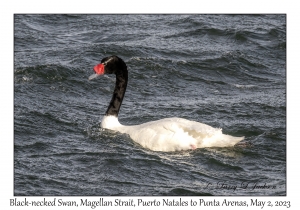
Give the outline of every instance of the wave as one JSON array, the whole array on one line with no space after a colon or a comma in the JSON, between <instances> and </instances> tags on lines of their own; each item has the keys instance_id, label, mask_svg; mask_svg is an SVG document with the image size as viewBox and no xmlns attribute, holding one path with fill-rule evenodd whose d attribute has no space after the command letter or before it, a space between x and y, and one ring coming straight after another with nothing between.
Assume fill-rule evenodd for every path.
<instances>
[{"instance_id":1,"label":"wave","mask_svg":"<svg viewBox=\"0 0 300 210\"><path fill-rule=\"evenodd\" d=\"M198 192L193 190L189 190L185 188L175 188L170 190L167 192L161 194L164 196L213 196L213 194L206 192Z\"/></svg>"},{"instance_id":2,"label":"wave","mask_svg":"<svg viewBox=\"0 0 300 210\"><path fill-rule=\"evenodd\" d=\"M49 81L47 82L54 81L52 82L59 81L64 81L68 79L72 76L75 76L76 74L75 72L63 66L54 64L50 65L41 65L19 68L15 69L15 82L17 83L22 81L24 82L33 80L38 82L39 81ZM26 79L29 78L31 79Z\"/></svg>"}]
</instances>

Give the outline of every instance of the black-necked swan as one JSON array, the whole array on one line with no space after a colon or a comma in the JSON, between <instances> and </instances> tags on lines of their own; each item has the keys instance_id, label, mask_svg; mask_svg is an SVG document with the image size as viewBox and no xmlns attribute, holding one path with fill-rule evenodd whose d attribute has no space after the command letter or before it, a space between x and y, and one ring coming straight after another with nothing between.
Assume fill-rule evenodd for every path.
<instances>
[{"instance_id":1,"label":"black-necked swan","mask_svg":"<svg viewBox=\"0 0 300 210\"><path fill-rule=\"evenodd\" d=\"M96 65L94 69L95 74L91 75L88 80L90 80L104 74L116 74L116 83L112 98L110 102L107 110L101 122L101 127L107 129L113 130L128 134L136 142L142 146L151 150L158 151L172 151L187 150L208 147L229 147L233 146L245 138L243 137L235 137L223 134L221 129L214 128L205 124L180 118L167 118L142 124L130 126L121 125L118 120L118 115L127 86L128 76L127 66L123 60L116 56L111 56L102 59L100 64Z\"/></svg>"}]
</instances>

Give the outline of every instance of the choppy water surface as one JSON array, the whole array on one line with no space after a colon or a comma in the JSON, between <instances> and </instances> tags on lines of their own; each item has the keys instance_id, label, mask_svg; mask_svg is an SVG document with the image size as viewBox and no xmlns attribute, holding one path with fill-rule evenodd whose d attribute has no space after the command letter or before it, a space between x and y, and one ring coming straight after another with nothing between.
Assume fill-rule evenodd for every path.
<instances>
[{"instance_id":1,"label":"choppy water surface","mask_svg":"<svg viewBox=\"0 0 300 210\"><path fill-rule=\"evenodd\" d=\"M282 195L286 195L286 15L98 15L14 15L14 191L15 195L100 195ZM110 100L115 80L113 76L105 76L94 81L88 81L88 76L93 73L92 69L104 56L117 55L127 63L129 74L129 83L119 117L121 124L138 124L167 117L180 117L205 123L212 126L222 128L224 133L236 136L243 136L253 146L228 148L205 148L188 151L166 153L150 151L133 142L127 135L100 129L100 122ZM255 186L269 186L269 188L253 188Z\"/></svg>"}]
</instances>

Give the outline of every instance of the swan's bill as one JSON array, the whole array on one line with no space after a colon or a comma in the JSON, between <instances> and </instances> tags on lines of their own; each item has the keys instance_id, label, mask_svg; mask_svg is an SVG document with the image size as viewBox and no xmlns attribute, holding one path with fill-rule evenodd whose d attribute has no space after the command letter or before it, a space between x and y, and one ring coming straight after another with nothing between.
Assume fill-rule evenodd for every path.
<instances>
[{"instance_id":1,"label":"swan's bill","mask_svg":"<svg viewBox=\"0 0 300 210\"><path fill-rule=\"evenodd\" d=\"M94 74L90 75L88 79L90 80L94 79L99 76L102 76L99 74Z\"/></svg>"}]
</instances>

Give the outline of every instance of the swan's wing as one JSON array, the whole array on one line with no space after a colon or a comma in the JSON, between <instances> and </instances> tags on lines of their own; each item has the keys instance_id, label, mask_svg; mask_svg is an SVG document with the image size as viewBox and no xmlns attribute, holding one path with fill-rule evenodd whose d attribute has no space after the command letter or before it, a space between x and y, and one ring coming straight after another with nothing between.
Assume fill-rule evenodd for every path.
<instances>
[{"instance_id":1,"label":"swan's wing","mask_svg":"<svg viewBox=\"0 0 300 210\"><path fill-rule=\"evenodd\" d=\"M244 139L244 137L236 137L228 135L222 133L222 129L218 128L214 128L208 125L201 123L193 121L185 120L186 119L177 118L176 121L178 122L178 126L185 132L190 136L191 136L196 139L197 144L196 142L198 148L207 147L229 147L233 146Z\"/></svg>"},{"instance_id":2,"label":"swan's wing","mask_svg":"<svg viewBox=\"0 0 300 210\"><path fill-rule=\"evenodd\" d=\"M186 150L195 148L196 143L195 139L188 135L176 121L170 119L173 118L169 118L161 120L154 121L134 126L128 126L126 129L126 133L128 133L132 139L143 146L152 150L159 151L171 151Z\"/></svg>"},{"instance_id":3,"label":"swan's wing","mask_svg":"<svg viewBox=\"0 0 300 210\"><path fill-rule=\"evenodd\" d=\"M235 144L243 139L243 137L234 137L222 134L222 130L198 122L186 120L181 118L167 118L160 120L151 122L139 125L126 127L126 131L125 132L129 134L132 139L140 144L144 147L148 148L152 150L161 151L171 151L191 149L206 147L219 147L234 146Z\"/></svg>"},{"instance_id":4,"label":"swan's wing","mask_svg":"<svg viewBox=\"0 0 300 210\"><path fill-rule=\"evenodd\" d=\"M186 120L181 118L175 118L174 121L176 121L178 126L179 127L190 136L196 139L196 144L198 148L207 147L229 147L233 146L244 139L244 137L235 137L228 135L222 133L222 129L216 128L214 128L208 125L201 123L193 121Z\"/></svg>"}]
</instances>

